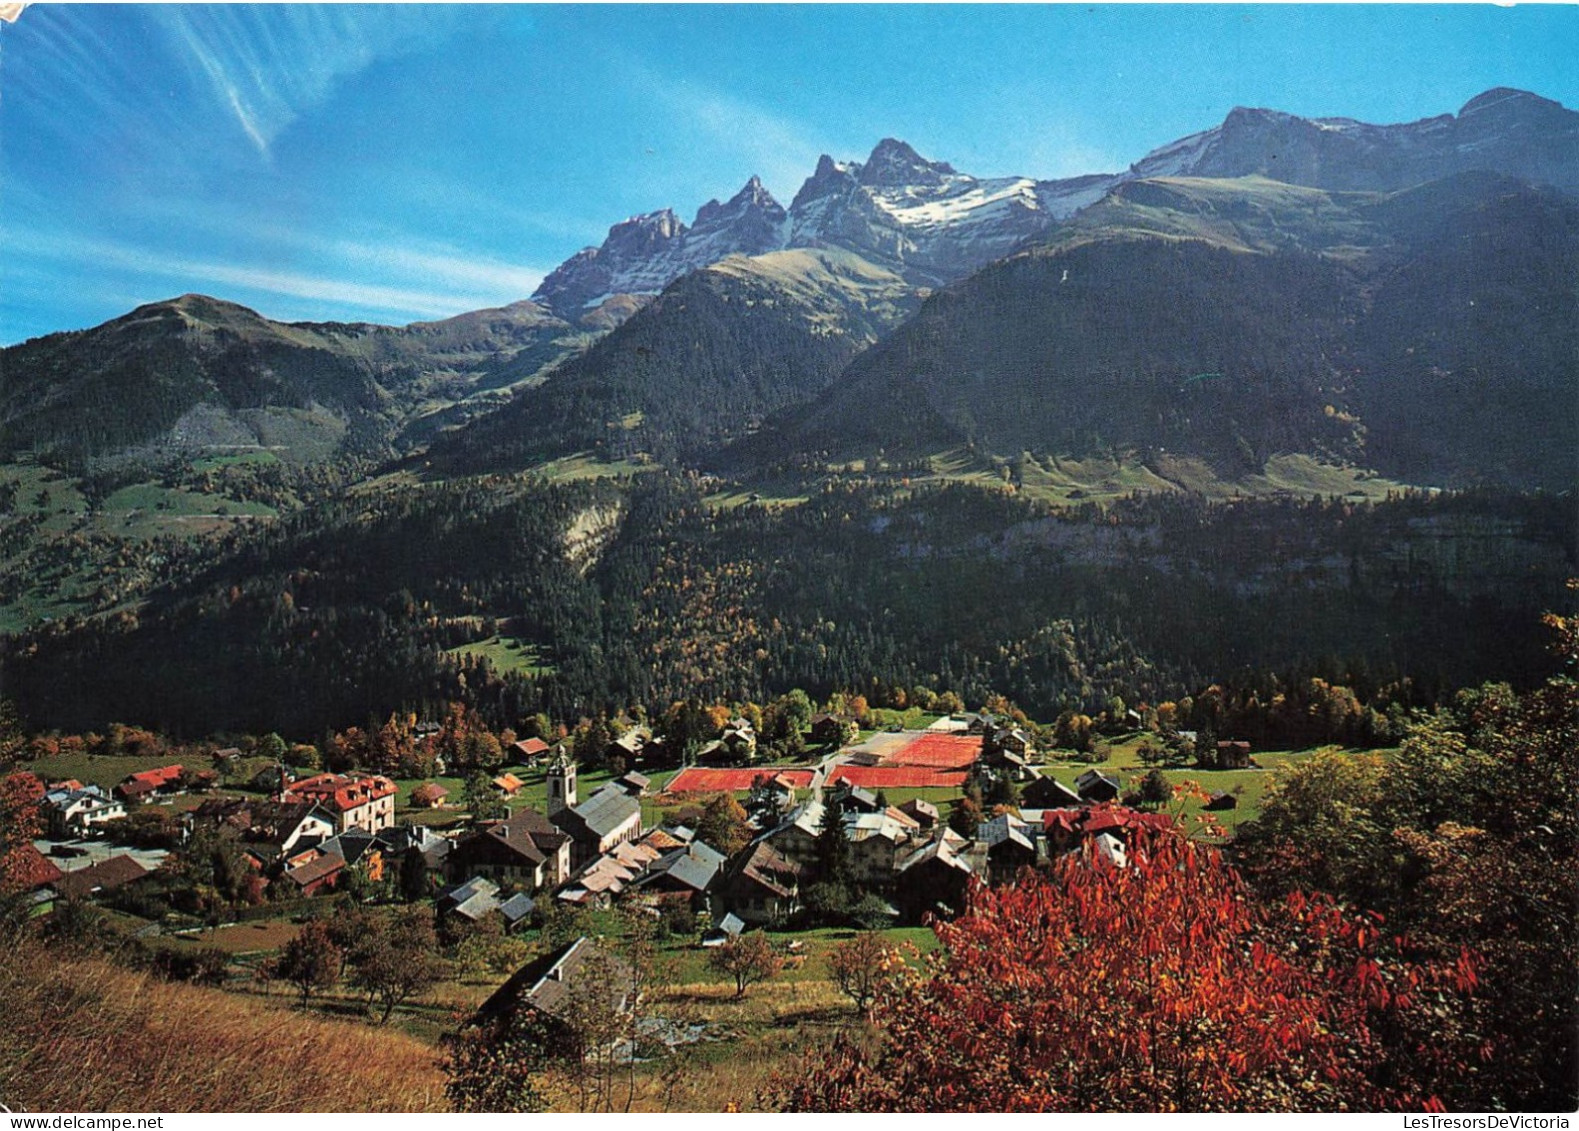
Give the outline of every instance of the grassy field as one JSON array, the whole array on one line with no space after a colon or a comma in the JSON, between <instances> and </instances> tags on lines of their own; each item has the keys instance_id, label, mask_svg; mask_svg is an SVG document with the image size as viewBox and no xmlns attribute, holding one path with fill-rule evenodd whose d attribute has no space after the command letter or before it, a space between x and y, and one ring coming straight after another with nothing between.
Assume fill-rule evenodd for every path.
<instances>
[{"instance_id":1,"label":"grassy field","mask_svg":"<svg viewBox=\"0 0 1579 1131\"><path fill-rule=\"evenodd\" d=\"M38 1111L443 1111L443 1079L434 1045L388 1029L304 1015L290 1008L290 998L250 998L220 990L164 983L152 975L128 970L103 960L25 947L0 964L0 995L6 1002L7 1041L0 1041L0 1100L14 1109Z\"/></svg>"},{"instance_id":2,"label":"grassy field","mask_svg":"<svg viewBox=\"0 0 1579 1131\"><path fill-rule=\"evenodd\" d=\"M502 676L513 672L535 677L550 674L555 670L553 665L544 662L537 648L516 638L496 635L483 640L459 646L446 650L446 654L458 657L469 655L485 659L495 673Z\"/></svg>"}]
</instances>

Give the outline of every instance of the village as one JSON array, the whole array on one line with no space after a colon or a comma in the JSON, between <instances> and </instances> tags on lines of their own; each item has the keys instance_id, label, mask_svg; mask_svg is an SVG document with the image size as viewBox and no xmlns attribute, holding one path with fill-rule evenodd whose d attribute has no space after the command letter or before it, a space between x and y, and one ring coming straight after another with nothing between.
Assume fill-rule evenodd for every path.
<instances>
[{"instance_id":1,"label":"village","mask_svg":"<svg viewBox=\"0 0 1579 1131\"><path fill-rule=\"evenodd\" d=\"M309 773L222 747L203 768L173 764L132 771L110 788L76 779L36 781L44 829L31 854L33 915L62 931L115 924L177 973L252 991L260 980L292 981L291 942L347 907L391 907L424 920L417 946L469 959L473 1023L523 1008L554 1017L613 914L648 923L692 971L746 988L814 955L831 963L833 940L860 932L925 945L929 920L957 916L972 885L1008 883L1022 871L1079 850L1120 868L1135 831L1172 825L1182 808L1164 772L1071 761L1032 726L985 712L960 712L921 720L926 726L862 729L853 717L827 712L810 718L800 760L766 761L751 720L732 716L676 766L649 725L630 726L614 736L595 770L583 770L564 741L512 741L479 799L475 774L460 805L442 779L402 780L363 771ZM1225 741L1202 747L1200 770L1256 773L1248 742ZM1192 731L1139 739L1130 744L1156 763L1166 742L1176 767L1201 744ZM1191 807L1232 817L1237 795L1191 789ZM422 977L399 1007L420 1025L422 989ZM321 973L296 979L303 996L334 989Z\"/></svg>"},{"instance_id":2,"label":"village","mask_svg":"<svg viewBox=\"0 0 1579 1131\"><path fill-rule=\"evenodd\" d=\"M39 781L47 838L38 841L37 908L117 889L159 868L169 850L115 844L131 813L180 799L180 842L206 832L235 837L255 888L272 899L313 897L341 890L351 876L374 884L397 878L402 892L434 892L437 913L474 923L497 914L509 929L528 922L542 901L596 908L631 899L650 908L682 904L729 936L749 927L791 926L806 909L804 893L819 882L818 839L834 826L848 843L850 882L882 902L882 917L909 925L958 911L969 880L998 883L1089 840L1107 857L1122 863L1126 828L1146 815L1116 802L1156 809L1173 797L1130 795L1117 772L1093 765L1066 783L1039 764L1043 755L1025 729L989 715L962 713L938 718L924 730L889 729L859 740L855 721L823 713L811 721L810 742L828 753L795 765L756 764L757 737L749 720L734 717L699 753L698 763L650 777L641 770L663 743L648 727L633 727L612 741L611 763L628 769L589 788L566 748L533 737L512 744L515 763L490 779L501 812L483 817L455 811L445 786L420 782L405 791L413 816L453 813L457 819L440 833L432 821L397 818L398 783L379 774L325 772L298 777L281 764L260 770L246 791L218 788L219 771L171 765L131 773L111 789L75 780ZM693 818L726 796L736 824L709 843L695 826L650 815L686 808ZM1210 769L1245 769L1251 765L1249 743L1224 740ZM520 801L533 774L546 790L541 808ZM1204 808L1232 809L1236 797L1220 792ZM220 764L240 751L218 751Z\"/></svg>"}]
</instances>

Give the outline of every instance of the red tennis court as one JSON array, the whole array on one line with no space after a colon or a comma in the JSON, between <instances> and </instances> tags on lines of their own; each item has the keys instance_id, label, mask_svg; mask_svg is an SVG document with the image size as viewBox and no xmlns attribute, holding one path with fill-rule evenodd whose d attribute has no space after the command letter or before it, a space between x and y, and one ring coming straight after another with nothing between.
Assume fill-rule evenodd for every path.
<instances>
[{"instance_id":1,"label":"red tennis court","mask_svg":"<svg viewBox=\"0 0 1579 1131\"><path fill-rule=\"evenodd\" d=\"M681 771L663 790L670 793L748 792L759 775L781 776L796 789L809 788L814 773L809 769L769 767L726 768L691 767Z\"/></svg>"},{"instance_id":2,"label":"red tennis court","mask_svg":"<svg viewBox=\"0 0 1579 1131\"><path fill-rule=\"evenodd\" d=\"M829 780L830 784L843 780L858 788L877 789L902 788L959 788L966 782L966 771L946 771L917 766L887 765L865 767L840 765L833 770Z\"/></svg>"},{"instance_id":3,"label":"red tennis court","mask_svg":"<svg viewBox=\"0 0 1579 1131\"><path fill-rule=\"evenodd\" d=\"M925 767L937 769L956 770L967 768L979 759L982 749L982 736L940 734L926 734L896 751L886 754L882 758L882 765Z\"/></svg>"}]
</instances>

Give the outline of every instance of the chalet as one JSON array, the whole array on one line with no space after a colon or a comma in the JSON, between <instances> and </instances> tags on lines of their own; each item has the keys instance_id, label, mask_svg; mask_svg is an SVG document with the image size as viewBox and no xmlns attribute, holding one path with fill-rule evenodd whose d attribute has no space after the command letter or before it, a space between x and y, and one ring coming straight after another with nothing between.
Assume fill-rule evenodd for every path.
<instances>
[{"instance_id":1,"label":"chalet","mask_svg":"<svg viewBox=\"0 0 1579 1131\"><path fill-rule=\"evenodd\" d=\"M207 801L183 817L187 835L204 825L228 829L237 835L254 866L261 871L270 872L283 860L288 860L336 835L336 816L313 800L289 802L238 798L221 798Z\"/></svg>"},{"instance_id":2,"label":"chalet","mask_svg":"<svg viewBox=\"0 0 1579 1131\"><path fill-rule=\"evenodd\" d=\"M857 728L853 720L827 713L823 713L812 717L810 731L810 742L815 745L840 746L852 740L856 736Z\"/></svg>"},{"instance_id":3,"label":"chalet","mask_svg":"<svg viewBox=\"0 0 1579 1131\"><path fill-rule=\"evenodd\" d=\"M1084 803L1080 794L1059 782L1049 775L1037 777L1025 785L1021 791L1022 806L1027 808L1046 809L1065 807L1078 807Z\"/></svg>"},{"instance_id":4,"label":"chalet","mask_svg":"<svg viewBox=\"0 0 1579 1131\"><path fill-rule=\"evenodd\" d=\"M800 865L784 856L765 840L759 840L731 861L717 887L719 902L746 924L765 924L778 922L791 916L799 907Z\"/></svg>"},{"instance_id":5,"label":"chalet","mask_svg":"<svg viewBox=\"0 0 1579 1131\"><path fill-rule=\"evenodd\" d=\"M498 911L503 918L506 931L512 931L530 923L536 910L536 902L525 893L516 893L499 904Z\"/></svg>"},{"instance_id":6,"label":"chalet","mask_svg":"<svg viewBox=\"0 0 1579 1131\"><path fill-rule=\"evenodd\" d=\"M29 915L47 914L55 897L55 885L64 877L60 868L36 849L32 844L23 842L10 856L11 874L9 878L14 882L17 890L29 892L32 906Z\"/></svg>"},{"instance_id":7,"label":"chalet","mask_svg":"<svg viewBox=\"0 0 1579 1131\"><path fill-rule=\"evenodd\" d=\"M338 855L344 859L347 866L360 868L369 881L378 882L385 878L387 848L378 836L358 830L349 830L326 840L317 847L319 852Z\"/></svg>"},{"instance_id":8,"label":"chalet","mask_svg":"<svg viewBox=\"0 0 1579 1131\"><path fill-rule=\"evenodd\" d=\"M750 762L756 755L758 743L756 732L750 721L743 718L730 719L720 734L719 741L732 760Z\"/></svg>"},{"instance_id":9,"label":"chalet","mask_svg":"<svg viewBox=\"0 0 1579 1131\"><path fill-rule=\"evenodd\" d=\"M510 746L522 764L530 766L538 764L549 752L551 748L548 743L539 738L534 737L517 741Z\"/></svg>"},{"instance_id":10,"label":"chalet","mask_svg":"<svg viewBox=\"0 0 1579 1131\"><path fill-rule=\"evenodd\" d=\"M1033 838L1034 834L1023 821L1009 813L1005 813L979 825L975 843L984 850L987 878L994 884L1005 883L1013 880L1023 868L1033 866L1038 858Z\"/></svg>"},{"instance_id":11,"label":"chalet","mask_svg":"<svg viewBox=\"0 0 1579 1131\"><path fill-rule=\"evenodd\" d=\"M1082 801L1093 803L1110 802L1117 798L1120 792L1120 782L1095 769L1089 769L1076 778L1076 786L1079 797Z\"/></svg>"},{"instance_id":12,"label":"chalet","mask_svg":"<svg viewBox=\"0 0 1579 1131\"><path fill-rule=\"evenodd\" d=\"M766 828L777 825L784 814L794 808L796 790L793 782L781 774L768 775L763 773L754 780L746 807L757 827Z\"/></svg>"},{"instance_id":13,"label":"chalet","mask_svg":"<svg viewBox=\"0 0 1579 1131\"><path fill-rule=\"evenodd\" d=\"M587 866L575 879L556 894L557 899L571 904L606 906L615 898L634 886L661 857L658 851L645 844L621 842Z\"/></svg>"},{"instance_id":14,"label":"chalet","mask_svg":"<svg viewBox=\"0 0 1579 1131\"><path fill-rule=\"evenodd\" d=\"M119 854L80 869L65 872L53 886L58 896L65 899L79 900L128 885L148 876L151 872L129 854Z\"/></svg>"},{"instance_id":15,"label":"chalet","mask_svg":"<svg viewBox=\"0 0 1579 1131\"><path fill-rule=\"evenodd\" d=\"M127 811L124 801L110 797L100 786L72 783L58 783L77 787L66 789L50 788L43 796L41 807L50 836L59 839L92 835L98 832L103 824L126 816Z\"/></svg>"},{"instance_id":16,"label":"chalet","mask_svg":"<svg viewBox=\"0 0 1579 1131\"><path fill-rule=\"evenodd\" d=\"M1243 741L1219 741L1216 745L1216 768L1224 770L1250 768L1250 743Z\"/></svg>"},{"instance_id":17,"label":"chalet","mask_svg":"<svg viewBox=\"0 0 1579 1131\"><path fill-rule=\"evenodd\" d=\"M1032 738L1020 727L997 727L984 738L984 754L990 758L998 758L1006 754L1013 755L1022 760L1029 759L1033 746Z\"/></svg>"},{"instance_id":18,"label":"chalet","mask_svg":"<svg viewBox=\"0 0 1579 1131\"><path fill-rule=\"evenodd\" d=\"M635 771L629 771L612 783L636 798L644 796L651 784L651 779L647 776Z\"/></svg>"},{"instance_id":19,"label":"chalet","mask_svg":"<svg viewBox=\"0 0 1579 1131\"><path fill-rule=\"evenodd\" d=\"M514 774L506 772L492 779L491 783L496 791L504 798L513 798L522 789L525 783Z\"/></svg>"},{"instance_id":20,"label":"chalet","mask_svg":"<svg viewBox=\"0 0 1579 1131\"><path fill-rule=\"evenodd\" d=\"M449 790L445 787L434 782L426 782L412 790L410 797L411 803L415 806L432 809L443 808L448 804Z\"/></svg>"},{"instance_id":21,"label":"chalet","mask_svg":"<svg viewBox=\"0 0 1579 1131\"><path fill-rule=\"evenodd\" d=\"M817 857L816 843L824 816L825 806L820 800L810 800L791 811L779 825L761 838L771 844L778 853L801 867L812 867Z\"/></svg>"},{"instance_id":22,"label":"chalet","mask_svg":"<svg viewBox=\"0 0 1579 1131\"><path fill-rule=\"evenodd\" d=\"M334 888L346 866L345 858L336 853L315 853L303 862L290 865L282 872L282 878L294 887L296 895L309 897Z\"/></svg>"},{"instance_id":23,"label":"chalet","mask_svg":"<svg viewBox=\"0 0 1579 1131\"><path fill-rule=\"evenodd\" d=\"M492 823L459 839L448 855L447 868L451 876L483 876L532 891L560 885L570 876L572 865L572 839L542 814L532 808L522 808L506 820Z\"/></svg>"},{"instance_id":24,"label":"chalet","mask_svg":"<svg viewBox=\"0 0 1579 1131\"><path fill-rule=\"evenodd\" d=\"M393 825L397 787L389 778L373 775L350 776L323 773L290 784L279 795L284 802L313 801L336 816L336 831L342 832L355 827L373 833Z\"/></svg>"},{"instance_id":25,"label":"chalet","mask_svg":"<svg viewBox=\"0 0 1579 1131\"><path fill-rule=\"evenodd\" d=\"M746 924L738 917L732 913L726 913L716 926L705 932L700 941L701 947L710 949L720 947L738 938L744 931Z\"/></svg>"},{"instance_id":26,"label":"chalet","mask_svg":"<svg viewBox=\"0 0 1579 1131\"><path fill-rule=\"evenodd\" d=\"M622 759L626 766L633 765L647 753L647 747L657 744L649 727L637 726L628 729L609 744L605 751L605 760L616 758Z\"/></svg>"},{"instance_id":27,"label":"chalet","mask_svg":"<svg viewBox=\"0 0 1579 1131\"><path fill-rule=\"evenodd\" d=\"M618 844L635 840L641 835L641 810L639 800L617 785L610 784L605 786L586 801L550 815L550 819L571 839L571 865L576 868L583 867Z\"/></svg>"},{"instance_id":28,"label":"chalet","mask_svg":"<svg viewBox=\"0 0 1579 1131\"><path fill-rule=\"evenodd\" d=\"M1126 844L1137 830L1160 832L1175 828L1173 819L1165 814L1146 813L1120 806L1106 805L1079 809L1049 809L1043 811L1043 829L1049 856L1074 850L1093 838L1106 835Z\"/></svg>"},{"instance_id":29,"label":"chalet","mask_svg":"<svg viewBox=\"0 0 1579 1131\"><path fill-rule=\"evenodd\" d=\"M485 877L474 877L441 893L435 904L437 915L442 919L458 920L467 923L476 924L500 909L499 886Z\"/></svg>"},{"instance_id":30,"label":"chalet","mask_svg":"<svg viewBox=\"0 0 1579 1131\"><path fill-rule=\"evenodd\" d=\"M125 801L144 801L156 795L167 795L180 792L182 785L183 765L173 765L130 774L115 787L114 793Z\"/></svg>"},{"instance_id":31,"label":"chalet","mask_svg":"<svg viewBox=\"0 0 1579 1131\"><path fill-rule=\"evenodd\" d=\"M899 861L919 830L908 818L898 818L891 812L875 813L847 813L844 818L844 833L851 843L850 862L852 876L857 882L871 887L886 886L898 870Z\"/></svg>"},{"instance_id":32,"label":"chalet","mask_svg":"<svg viewBox=\"0 0 1579 1131\"><path fill-rule=\"evenodd\" d=\"M693 840L690 844L668 852L653 864L641 883L642 891L660 894L673 894L690 896L694 904L700 905L714 886L728 858L707 844Z\"/></svg>"},{"instance_id":33,"label":"chalet","mask_svg":"<svg viewBox=\"0 0 1579 1131\"><path fill-rule=\"evenodd\" d=\"M582 937L537 958L520 969L480 1006L469 1025L497 1030L547 1029L545 1037L562 1039L544 1039L540 1044L570 1058L585 1054L566 1022L567 1015L593 1003L617 1016L630 1013L638 990L633 969L619 958L600 949L590 938Z\"/></svg>"},{"instance_id":34,"label":"chalet","mask_svg":"<svg viewBox=\"0 0 1579 1131\"><path fill-rule=\"evenodd\" d=\"M841 780L830 792L830 803L841 813L857 812L870 814L880 812L883 808L875 794L864 788L853 786Z\"/></svg>"},{"instance_id":35,"label":"chalet","mask_svg":"<svg viewBox=\"0 0 1579 1131\"><path fill-rule=\"evenodd\" d=\"M929 830L933 828L939 823L940 817L939 811L935 805L921 798L915 798L899 806L899 811L910 817L922 830Z\"/></svg>"},{"instance_id":36,"label":"chalet","mask_svg":"<svg viewBox=\"0 0 1579 1131\"><path fill-rule=\"evenodd\" d=\"M1208 801L1201 807L1206 811L1225 811L1237 809L1237 797L1233 794L1221 791L1212 793Z\"/></svg>"},{"instance_id":37,"label":"chalet","mask_svg":"<svg viewBox=\"0 0 1579 1131\"><path fill-rule=\"evenodd\" d=\"M912 922L918 922L928 913L952 914L963 909L966 894L973 879L974 872L964 852L964 839L943 826L928 838L912 842L909 851L897 863L892 897L903 917Z\"/></svg>"}]
</instances>

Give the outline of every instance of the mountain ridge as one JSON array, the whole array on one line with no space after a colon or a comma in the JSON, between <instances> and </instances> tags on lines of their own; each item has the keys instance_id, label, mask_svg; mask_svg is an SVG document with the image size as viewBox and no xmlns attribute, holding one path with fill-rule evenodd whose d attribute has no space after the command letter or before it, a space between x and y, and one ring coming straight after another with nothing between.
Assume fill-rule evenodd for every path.
<instances>
[{"instance_id":1,"label":"mountain ridge","mask_svg":"<svg viewBox=\"0 0 1579 1131\"><path fill-rule=\"evenodd\" d=\"M603 246L584 249L558 266L534 296L565 317L574 317L582 303L616 292L655 293L679 275L731 255L801 246L836 245L895 271L919 286L948 284L1028 243L1126 183L1165 176L1234 177L1257 175L1309 187L1351 191L1390 191L1482 167L1579 193L1579 114L1534 93L1499 86L1470 99L1458 112L1399 124L1375 125L1341 117L1307 118L1277 110L1235 106L1218 125L1158 147L1123 171L1044 180L1024 176L978 178L924 157L902 139L883 137L864 161L840 161L825 153L784 210L768 194L763 205L778 220L751 228L751 240L727 226L716 226L706 247L667 208L614 224ZM629 233L653 231L651 255ZM755 176L735 199L760 182Z\"/></svg>"}]
</instances>

